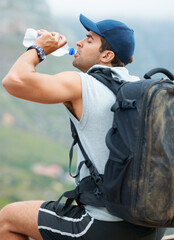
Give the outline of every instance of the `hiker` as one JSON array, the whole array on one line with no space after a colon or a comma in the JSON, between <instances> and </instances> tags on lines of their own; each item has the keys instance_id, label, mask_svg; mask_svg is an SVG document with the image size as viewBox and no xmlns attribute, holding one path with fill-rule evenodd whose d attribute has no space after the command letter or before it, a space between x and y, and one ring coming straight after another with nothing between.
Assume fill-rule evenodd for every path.
<instances>
[{"instance_id":1,"label":"hiker","mask_svg":"<svg viewBox=\"0 0 174 240\"><path fill-rule=\"evenodd\" d=\"M104 85L88 74L95 69L111 70L112 76L121 80L132 81L139 79L130 75L125 66L133 61L134 47L135 47L134 32L126 24L113 20L105 20L95 23L84 16L80 14L80 21L88 32L85 38L77 43L78 50L74 57L73 66L80 70L80 72L62 72L55 75L41 74L36 72L36 66L49 54L61 47L66 43L66 38L58 33L51 33L44 30L39 31L40 36L30 48L18 59L2 82L5 89L12 95L19 98L40 103L52 104L61 103L65 105L68 114L75 126L82 144L91 160L95 165L99 173L103 175L106 162L109 155L109 151L105 143L105 137L113 121L113 113L109 110L115 101L115 95ZM25 240L29 237L38 240L68 239L127 240L160 240L164 234L164 229L151 228L139 226L126 222L124 220L110 214L105 208L97 207L90 205L71 205L64 216L58 213L62 211L64 204L59 202L55 209L55 201L28 201L9 204L0 211L0 236L1 240L11 239L18 240ZM77 180L77 184L89 174L87 167L83 165ZM78 166L83 160L83 155L78 147Z\"/></svg>"}]
</instances>

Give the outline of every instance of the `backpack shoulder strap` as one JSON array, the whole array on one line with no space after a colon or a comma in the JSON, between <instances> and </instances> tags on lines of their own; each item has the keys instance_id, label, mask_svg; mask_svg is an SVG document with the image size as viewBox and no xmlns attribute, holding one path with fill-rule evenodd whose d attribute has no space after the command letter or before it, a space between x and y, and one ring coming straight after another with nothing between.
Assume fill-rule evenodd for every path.
<instances>
[{"instance_id":1,"label":"backpack shoulder strap","mask_svg":"<svg viewBox=\"0 0 174 240\"><path fill-rule=\"evenodd\" d=\"M75 178L79 175L81 167L82 167L84 163L89 170L91 177L93 177L94 181L97 182L102 179L101 178L100 175L97 169L88 156L81 142L76 129L74 124L70 118L70 123L72 134L72 136L74 140L70 150L69 165L69 170L70 176L71 176ZM78 167L78 170L76 175L74 176L72 175L71 170L72 161L73 155L73 148L76 143L77 143L83 155L84 159L84 161L82 161Z\"/></svg>"},{"instance_id":2,"label":"backpack shoulder strap","mask_svg":"<svg viewBox=\"0 0 174 240\"><path fill-rule=\"evenodd\" d=\"M124 80L120 80L116 78L113 78L111 73L111 69L109 68L100 68L93 71L90 71L88 74L92 76L105 85L116 95L117 95L117 93L121 85L124 85L122 84L126 82Z\"/></svg>"}]
</instances>

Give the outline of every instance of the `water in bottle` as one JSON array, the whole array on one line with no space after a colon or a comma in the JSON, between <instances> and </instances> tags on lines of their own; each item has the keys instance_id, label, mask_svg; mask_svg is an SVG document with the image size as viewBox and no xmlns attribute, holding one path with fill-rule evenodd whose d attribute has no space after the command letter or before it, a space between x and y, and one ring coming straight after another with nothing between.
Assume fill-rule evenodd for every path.
<instances>
[{"instance_id":1,"label":"water in bottle","mask_svg":"<svg viewBox=\"0 0 174 240\"><path fill-rule=\"evenodd\" d=\"M32 45L39 36L38 32L34 29L30 28L28 28L25 33L25 35L23 41L23 45L26 47L28 47ZM51 54L58 57L61 56L66 55L64 54L74 55L76 52L74 48L69 48L68 44L65 44L64 46L58 49L52 53Z\"/></svg>"}]
</instances>

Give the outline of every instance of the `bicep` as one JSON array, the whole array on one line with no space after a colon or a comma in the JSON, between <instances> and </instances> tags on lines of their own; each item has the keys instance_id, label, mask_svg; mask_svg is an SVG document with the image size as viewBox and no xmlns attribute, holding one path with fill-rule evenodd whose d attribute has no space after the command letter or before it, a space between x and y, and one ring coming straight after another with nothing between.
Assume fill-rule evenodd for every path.
<instances>
[{"instance_id":1,"label":"bicep","mask_svg":"<svg viewBox=\"0 0 174 240\"><path fill-rule=\"evenodd\" d=\"M17 97L27 100L41 103L45 103L49 104L53 103L63 103L69 101L73 101L81 97L81 82L80 75L76 72L64 72L54 75L41 74L36 72L33 72L28 75L23 81L17 81L12 93L11 94Z\"/></svg>"}]
</instances>

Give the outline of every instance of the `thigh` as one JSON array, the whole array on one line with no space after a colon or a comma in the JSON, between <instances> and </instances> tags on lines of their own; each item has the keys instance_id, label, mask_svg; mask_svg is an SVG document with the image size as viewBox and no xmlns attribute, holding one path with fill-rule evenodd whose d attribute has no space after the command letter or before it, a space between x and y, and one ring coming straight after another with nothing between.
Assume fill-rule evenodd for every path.
<instances>
[{"instance_id":1,"label":"thigh","mask_svg":"<svg viewBox=\"0 0 174 240\"><path fill-rule=\"evenodd\" d=\"M39 209L43 201L25 201L23 202L18 202L10 204L4 207L0 212L0 223L1 221L4 223L8 226L9 231L16 233L19 233L33 238L34 239L41 240L42 238L39 232L38 227L38 215Z\"/></svg>"},{"instance_id":2,"label":"thigh","mask_svg":"<svg viewBox=\"0 0 174 240\"><path fill-rule=\"evenodd\" d=\"M61 211L65 204L61 203L57 205L55 210L55 205L58 202L49 201L51 202L46 202L40 207L39 214L38 223L38 227L43 239L46 240L51 240L56 239L63 240L76 239L76 240L80 239L82 240L87 231L89 230L94 221L94 219L87 214L84 207L82 206L71 205L69 209L64 216L61 215Z\"/></svg>"},{"instance_id":3,"label":"thigh","mask_svg":"<svg viewBox=\"0 0 174 240\"><path fill-rule=\"evenodd\" d=\"M163 229L159 235L156 228L148 228L135 225L123 221L117 222L113 222L99 221L94 219L86 213L85 208L81 206L72 206L67 213L62 217L60 213L63 206L63 204L59 204L59 207L55 210L55 202L45 202L40 208L39 214L38 227L42 236L44 240L53 240L51 239L68 240L72 239L81 240L89 240L93 239L100 240L107 240L105 239L114 240L160 240L163 235Z\"/></svg>"}]
</instances>

